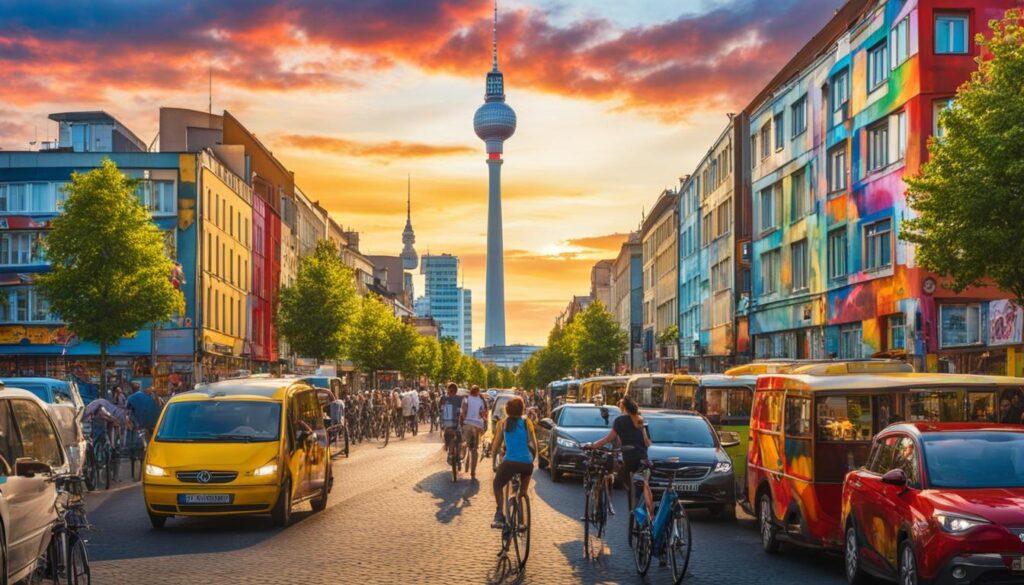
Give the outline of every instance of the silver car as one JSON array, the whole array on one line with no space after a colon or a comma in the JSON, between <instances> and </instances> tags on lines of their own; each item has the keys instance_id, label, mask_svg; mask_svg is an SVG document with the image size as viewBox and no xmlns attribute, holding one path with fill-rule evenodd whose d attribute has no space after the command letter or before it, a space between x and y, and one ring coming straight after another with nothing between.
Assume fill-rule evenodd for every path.
<instances>
[{"instance_id":1,"label":"silver car","mask_svg":"<svg viewBox=\"0 0 1024 585\"><path fill-rule=\"evenodd\" d=\"M31 392L10 388L0 388L0 508L0 571L6 573L7 582L14 583L30 575L48 545L57 515L56 510L57 493L54 475L68 472L68 462L56 428L42 401Z\"/></svg>"},{"instance_id":2,"label":"silver car","mask_svg":"<svg viewBox=\"0 0 1024 585\"><path fill-rule=\"evenodd\" d=\"M43 377L12 377L0 379L0 386L27 390L47 404L47 408L59 432L62 443L65 447L72 473L79 473L84 459L87 443L83 432L81 416L85 406L77 387L73 382Z\"/></svg>"}]
</instances>

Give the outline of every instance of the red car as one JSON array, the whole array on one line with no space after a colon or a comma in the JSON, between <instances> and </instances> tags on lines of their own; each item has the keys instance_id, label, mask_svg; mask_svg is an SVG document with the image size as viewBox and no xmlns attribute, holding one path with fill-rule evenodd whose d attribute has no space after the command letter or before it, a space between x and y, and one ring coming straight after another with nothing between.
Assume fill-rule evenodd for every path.
<instances>
[{"instance_id":1,"label":"red car","mask_svg":"<svg viewBox=\"0 0 1024 585\"><path fill-rule=\"evenodd\" d=\"M902 585L934 584L941 585L1024 583L1024 426L980 423L915 423L891 425L876 436L866 466L849 473L844 482L842 517L845 534L845 564L847 579L852 584L862 583L868 574L897 581Z\"/></svg>"}]
</instances>

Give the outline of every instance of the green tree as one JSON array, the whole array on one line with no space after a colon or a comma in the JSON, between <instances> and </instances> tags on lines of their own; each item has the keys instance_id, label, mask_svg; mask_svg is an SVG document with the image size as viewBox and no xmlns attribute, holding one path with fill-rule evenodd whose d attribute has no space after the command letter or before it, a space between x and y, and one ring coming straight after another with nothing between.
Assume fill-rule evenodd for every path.
<instances>
[{"instance_id":1,"label":"green tree","mask_svg":"<svg viewBox=\"0 0 1024 585\"><path fill-rule=\"evenodd\" d=\"M481 362L474 358L468 358L467 373L467 383L471 385L476 385L486 389L489 381L487 367Z\"/></svg>"},{"instance_id":2,"label":"green tree","mask_svg":"<svg viewBox=\"0 0 1024 585\"><path fill-rule=\"evenodd\" d=\"M403 331L407 326L398 319L387 305L374 295L369 295L363 298L357 315L348 328L346 336L351 360L361 370L371 374L375 385L377 371L401 369L414 341L409 336L407 331ZM395 347L396 342L401 347Z\"/></svg>"},{"instance_id":3,"label":"green tree","mask_svg":"<svg viewBox=\"0 0 1024 585\"><path fill-rule=\"evenodd\" d=\"M436 338L418 335L406 368L402 373L408 378L418 378L423 375L432 380L436 380L436 373L440 367L440 346Z\"/></svg>"},{"instance_id":4,"label":"green tree","mask_svg":"<svg viewBox=\"0 0 1024 585\"><path fill-rule=\"evenodd\" d=\"M545 385L552 381L560 379L573 372L574 366L574 329L571 323L569 327L563 328L556 325L549 333L547 346L539 352L537 365L538 385Z\"/></svg>"},{"instance_id":5,"label":"green tree","mask_svg":"<svg viewBox=\"0 0 1024 585\"><path fill-rule=\"evenodd\" d=\"M600 301L595 301L575 317L572 327L578 327L572 335L575 361L581 373L585 375L601 369L607 372L612 372L616 363L628 347L628 336L618 325L613 316Z\"/></svg>"},{"instance_id":6,"label":"green tree","mask_svg":"<svg viewBox=\"0 0 1024 585\"><path fill-rule=\"evenodd\" d=\"M83 174L72 173L63 213L54 219L46 241L46 256L52 268L51 272L35 277L39 289L49 301L51 309L80 339L98 344L100 353L100 393L106 395L106 368L108 347L148 325L164 322L184 310L183 295L171 284L172 262L166 255L162 235L134 194L137 182L127 178L110 159L104 158L100 167Z\"/></svg>"},{"instance_id":7,"label":"green tree","mask_svg":"<svg viewBox=\"0 0 1024 585\"><path fill-rule=\"evenodd\" d=\"M679 339L679 330L677 325L673 324L662 331L658 336L657 340L659 345L668 346L673 346L677 344Z\"/></svg>"},{"instance_id":8,"label":"green tree","mask_svg":"<svg viewBox=\"0 0 1024 585\"><path fill-rule=\"evenodd\" d=\"M951 107L942 112L939 120L944 135L929 142L930 160L923 165L919 176L908 179L907 200L917 216L903 222L901 238L916 245L916 261L923 267L944 276L944 285L956 292L991 281L1014 296L1018 304L1024 304L1024 240L1021 236L1021 227L1024 223L1024 91L1024 19L1019 8L1007 12L1003 21L990 21L991 38L977 37L983 56L976 59L978 67L968 82L961 86Z\"/></svg>"},{"instance_id":9,"label":"green tree","mask_svg":"<svg viewBox=\"0 0 1024 585\"><path fill-rule=\"evenodd\" d=\"M440 340L440 366L438 370L437 382L444 384L451 382L458 382L457 377L459 374L459 367L462 354L460 347L454 338L449 337L445 337Z\"/></svg>"},{"instance_id":10,"label":"green tree","mask_svg":"<svg viewBox=\"0 0 1024 585\"><path fill-rule=\"evenodd\" d=\"M386 352L384 362L385 370L405 372L415 372L414 353L420 335L412 326L403 322L397 317L392 314L392 319L385 330L387 337L385 341Z\"/></svg>"},{"instance_id":11,"label":"green tree","mask_svg":"<svg viewBox=\"0 0 1024 585\"><path fill-rule=\"evenodd\" d=\"M314 358L318 364L331 359L339 359L345 356L346 329L358 311L359 304L352 272L343 262L333 242L324 240L317 243L314 253L300 260L295 283L281 289L280 294L276 322L280 335L290 343L292 351L299 355Z\"/></svg>"},{"instance_id":12,"label":"green tree","mask_svg":"<svg viewBox=\"0 0 1024 585\"><path fill-rule=\"evenodd\" d=\"M538 366L539 356L535 352L521 364L516 372L515 384L524 389L532 389L537 388L541 385L538 382Z\"/></svg>"}]
</instances>

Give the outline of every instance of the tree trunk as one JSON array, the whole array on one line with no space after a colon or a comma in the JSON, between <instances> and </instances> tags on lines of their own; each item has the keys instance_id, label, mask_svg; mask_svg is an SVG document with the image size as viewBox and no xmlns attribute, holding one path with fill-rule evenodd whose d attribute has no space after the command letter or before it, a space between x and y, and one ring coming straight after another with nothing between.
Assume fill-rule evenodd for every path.
<instances>
[{"instance_id":1,"label":"tree trunk","mask_svg":"<svg viewBox=\"0 0 1024 585\"><path fill-rule=\"evenodd\" d=\"M100 382L99 397L103 398L107 398L107 384L105 372L106 368L107 344L104 340L99 343L100 349Z\"/></svg>"}]
</instances>

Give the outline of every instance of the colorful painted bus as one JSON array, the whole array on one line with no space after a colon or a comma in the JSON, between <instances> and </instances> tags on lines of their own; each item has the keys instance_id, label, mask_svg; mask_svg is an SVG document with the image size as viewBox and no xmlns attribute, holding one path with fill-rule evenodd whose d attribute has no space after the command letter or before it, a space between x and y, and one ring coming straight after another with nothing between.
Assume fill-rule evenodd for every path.
<instances>
[{"instance_id":1,"label":"colorful painted bus","mask_svg":"<svg viewBox=\"0 0 1024 585\"><path fill-rule=\"evenodd\" d=\"M845 474L864 465L875 435L894 422L1021 422L1013 405L1024 399L1024 378L901 372L896 364L852 362L801 366L788 374L769 374L758 377L753 404L747 460L746 495L740 504L758 517L763 547L767 552L777 552L781 540L836 550L842 546L841 495Z\"/></svg>"}]
</instances>

